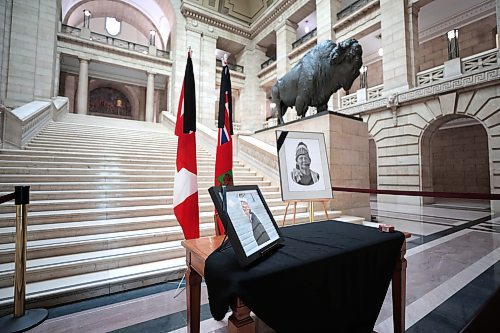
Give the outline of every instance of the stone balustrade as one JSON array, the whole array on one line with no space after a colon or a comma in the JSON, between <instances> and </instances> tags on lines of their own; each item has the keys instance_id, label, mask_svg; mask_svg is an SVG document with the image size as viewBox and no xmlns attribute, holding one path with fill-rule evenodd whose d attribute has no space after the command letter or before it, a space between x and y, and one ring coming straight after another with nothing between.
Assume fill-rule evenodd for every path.
<instances>
[{"instance_id":1,"label":"stone balustrade","mask_svg":"<svg viewBox=\"0 0 500 333\"><path fill-rule=\"evenodd\" d=\"M499 65L500 63L499 48L495 48L461 59L461 70L462 74L466 74L471 73ZM436 67L417 73L417 86L432 84L444 80L444 64Z\"/></svg>"},{"instance_id":2,"label":"stone balustrade","mask_svg":"<svg viewBox=\"0 0 500 333\"><path fill-rule=\"evenodd\" d=\"M40 100L36 100L13 110L6 110L4 114L4 135L3 148L12 149L21 149L37 134L52 120L57 120L60 116L68 111L68 99L65 97L58 97L48 101Z\"/></svg>"},{"instance_id":3,"label":"stone balustrade","mask_svg":"<svg viewBox=\"0 0 500 333\"><path fill-rule=\"evenodd\" d=\"M91 32L89 39L95 42L101 43L132 51L141 53L146 55L149 54L149 46L144 45L121 39L115 37L109 36L94 32ZM69 26L63 24L61 28L61 34L67 34L78 37L82 37L80 28ZM169 51L161 50L157 50L151 55L163 58L169 59L170 57Z\"/></svg>"}]
</instances>

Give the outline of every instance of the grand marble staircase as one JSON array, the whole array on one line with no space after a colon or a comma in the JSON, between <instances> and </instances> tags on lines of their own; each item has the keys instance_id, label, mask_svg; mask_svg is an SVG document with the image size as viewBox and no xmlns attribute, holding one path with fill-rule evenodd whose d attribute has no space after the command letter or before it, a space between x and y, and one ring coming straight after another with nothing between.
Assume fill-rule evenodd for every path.
<instances>
[{"instance_id":1,"label":"grand marble staircase","mask_svg":"<svg viewBox=\"0 0 500 333\"><path fill-rule=\"evenodd\" d=\"M180 244L183 236L173 213L172 206L176 137L162 125L69 114L59 122L52 122L28 144L25 150L0 150L0 195L13 191L15 185L31 185L31 202L29 206L27 281L27 299L29 303L51 305L166 281L181 277L185 267L184 251ZM0 311L4 313L12 307L15 236L15 207L13 203L0 204ZM213 207L207 189L213 184L214 154L199 147L198 154L200 209L200 228L202 236L214 234ZM239 161L234 162L235 180L236 184L255 184L259 185L277 221L282 221L285 208L280 198L279 187ZM308 218L305 206L299 206L297 220L304 221ZM331 217L338 217L341 212L330 212Z\"/></svg>"}]
</instances>

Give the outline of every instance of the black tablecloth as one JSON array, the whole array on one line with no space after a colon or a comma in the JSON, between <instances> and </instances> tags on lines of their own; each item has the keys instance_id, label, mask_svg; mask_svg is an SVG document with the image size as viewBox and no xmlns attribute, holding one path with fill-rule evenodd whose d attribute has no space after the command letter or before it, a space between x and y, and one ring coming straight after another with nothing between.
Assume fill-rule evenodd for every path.
<instances>
[{"instance_id":1,"label":"black tablecloth","mask_svg":"<svg viewBox=\"0 0 500 333\"><path fill-rule=\"evenodd\" d=\"M401 232L389 233L381 233L375 228L335 221L324 221L283 228L282 232L285 239L284 245L264 260L244 269L240 267L232 247L212 254L206 260L205 275L211 311L214 318L219 321L224 317L232 300L238 295L254 313L268 325L278 332L290 333L295 332L372 332L376 320L388 288L394 267L405 237Z\"/></svg>"}]
</instances>

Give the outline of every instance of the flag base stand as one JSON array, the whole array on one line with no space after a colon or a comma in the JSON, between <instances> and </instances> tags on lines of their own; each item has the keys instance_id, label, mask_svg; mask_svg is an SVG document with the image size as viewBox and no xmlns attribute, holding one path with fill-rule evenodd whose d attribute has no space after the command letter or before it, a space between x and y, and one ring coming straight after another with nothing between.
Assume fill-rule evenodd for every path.
<instances>
[{"instance_id":1,"label":"flag base stand","mask_svg":"<svg viewBox=\"0 0 500 333\"><path fill-rule=\"evenodd\" d=\"M35 327L42 323L46 319L48 315L48 310L44 309L31 309L25 311L24 315L19 317L15 317L11 314L0 318L0 327L2 327L2 333L8 333L23 332Z\"/></svg>"}]
</instances>

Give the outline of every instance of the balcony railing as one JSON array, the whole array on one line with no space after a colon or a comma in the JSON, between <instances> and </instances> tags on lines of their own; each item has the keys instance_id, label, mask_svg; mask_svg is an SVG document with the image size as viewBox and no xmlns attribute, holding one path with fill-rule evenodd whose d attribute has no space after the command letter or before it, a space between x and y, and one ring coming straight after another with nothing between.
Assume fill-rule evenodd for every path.
<instances>
[{"instance_id":1,"label":"balcony railing","mask_svg":"<svg viewBox=\"0 0 500 333\"><path fill-rule=\"evenodd\" d=\"M382 96L383 89L384 87L383 85L379 85L371 88L367 89L367 99L370 100L375 99Z\"/></svg>"},{"instance_id":2,"label":"balcony railing","mask_svg":"<svg viewBox=\"0 0 500 333\"><path fill-rule=\"evenodd\" d=\"M461 65L462 73L466 74L481 70L489 67L496 66L500 65L499 49L496 48L486 51L461 59ZM417 85L425 85L440 81L445 79L444 74L444 64L436 67L417 73Z\"/></svg>"},{"instance_id":3,"label":"balcony railing","mask_svg":"<svg viewBox=\"0 0 500 333\"><path fill-rule=\"evenodd\" d=\"M339 20L346 17L350 15L359 9L363 7L369 3L377 0L358 0L339 12L337 15L337 17Z\"/></svg>"},{"instance_id":4,"label":"balcony railing","mask_svg":"<svg viewBox=\"0 0 500 333\"><path fill-rule=\"evenodd\" d=\"M267 60L261 64L261 69L263 69L267 67L276 61L276 59L272 58L271 58Z\"/></svg>"},{"instance_id":5,"label":"balcony railing","mask_svg":"<svg viewBox=\"0 0 500 333\"><path fill-rule=\"evenodd\" d=\"M78 37L80 36L80 33L81 29L79 28L66 25L63 24L61 28L62 33L64 33L72 35Z\"/></svg>"},{"instance_id":6,"label":"balcony railing","mask_svg":"<svg viewBox=\"0 0 500 333\"><path fill-rule=\"evenodd\" d=\"M462 59L462 69L463 73L468 73L483 69L488 67L495 66L499 64L499 50L495 48L495 49L490 50Z\"/></svg>"},{"instance_id":7,"label":"balcony railing","mask_svg":"<svg viewBox=\"0 0 500 333\"><path fill-rule=\"evenodd\" d=\"M444 65L443 65L433 68L417 73L417 85L424 85L443 80L444 76Z\"/></svg>"},{"instance_id":8,"label":"balcony railing","mask_svg":"<svg viewBox=\"0 0 500 333\"><path fill-rule=\"evenodd\" d=\"M228 63L228 65L229 69L237 72L244 73L244 67L236 64ZM222 61L219 59L216 60L216 64L218 67L222 67Z\"/></svg>"},{"instance_id":9,"label":"balcony railing","mask_svg":"<svg viewBox=\"0 0 500 333\"><path fill-rule=\"evenodd\" d=\"M144 45L124 40L114 37L101 34L95 32L91 32L90 37L92 41L109 45L124 49L130 50L144 54L149 54L149 46ZM62 32L76 36L80 36L81 28L72 27L67 25L62 25ZM157 50L156 57L169 58L169 52L162 50Z\"/></svg>"},{"instance_id":10,"label":"balcony railing","mask_svg":"<svg viewBox=\"0 0 500 333\"><path fill-rule=\"evenodd\" d=\"M311 39L317 35L317 29L315 28L308 33L303 36L299 39L292 43L292 49L294 49L306 42L306 41Z\"/></svg>"},{"instance_id":11,"label":"balcony railing","mask_svg":"<svg viewBox=\"0 0 500 333\"><path fill-rule=\"evenodd\" d=\"M378 98L382 96L382 94L384 86L383 85L379 85L367 89L367 101L369 101ZM341 108L343 108L353 106L357 104L358 102L357 97L357 93L354 93L349 95L341 97Z\"/></svg>"}]
</instances>

